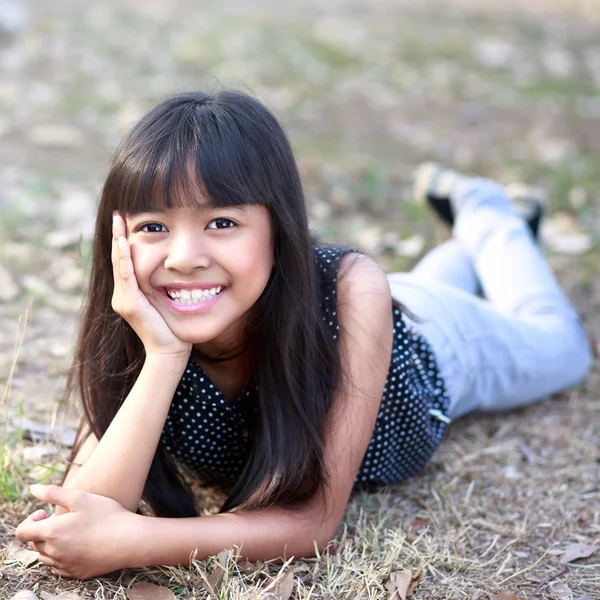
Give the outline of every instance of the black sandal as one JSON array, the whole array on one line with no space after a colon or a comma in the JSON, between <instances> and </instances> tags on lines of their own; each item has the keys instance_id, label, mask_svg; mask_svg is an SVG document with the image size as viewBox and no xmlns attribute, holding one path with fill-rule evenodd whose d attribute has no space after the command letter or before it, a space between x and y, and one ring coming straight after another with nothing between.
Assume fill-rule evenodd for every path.
<instances>
[{"instance_id":1,"label":"black sandal","mask_svg":"<svg viewBox=\"0 0 600 600\"><path fill-rule=\"evenodd\" d=\"M435 163L424 163L417 169L414 180L413 195L415 201L421 204L429 206L442 222L451 228L454 223L454 211L450 199L451 191L468 176L452 169L446 168ZM535 239L539 240L539 228L547 203L546 194L542 188L520 184L510 184L505 189L519 215L526 221Z\"/></svg>"}]
</instances>

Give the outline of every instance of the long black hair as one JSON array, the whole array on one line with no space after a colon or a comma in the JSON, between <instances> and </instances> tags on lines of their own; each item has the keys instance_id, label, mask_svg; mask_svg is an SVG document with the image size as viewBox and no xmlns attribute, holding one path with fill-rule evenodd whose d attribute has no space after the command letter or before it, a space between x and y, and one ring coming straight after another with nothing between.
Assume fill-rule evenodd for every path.
<instances>
[{"instance_id":1,"label":"long black hair","mask_svg":"<svg viewBox=\"0 0 600 600\"><path fill-rule=\"evenodd\" d=\"M280 124L266 107L246 93L224 90L211 94L199 92L184 93L161 102L136 124L117 149L104 185L97 216L91 275L73 367L66 394L79 393L87 423L98 439L102 438L138 376L144 360L144 350L138 336L111 308L113 281L110 253L112 213L117 210L124 214L183 206L196 206L197 196L189 190L200 187L213 206L222 207L243 204L262 204L269 210L273 234L275 266L266 288L251 311L247 329L256 359L257 418L250 455L240 478L233 484L222 510L300 503L313 496L327 479L323 455L326 416L341 377L338 348L321 317L318 290L319 282L300 178L290 145ZM173 459L159 442L142 495L158 516L182 517L195 515L193 498ZM72 451L72 460L81 445L82 439Z\"/></svg>"}]
</instances>

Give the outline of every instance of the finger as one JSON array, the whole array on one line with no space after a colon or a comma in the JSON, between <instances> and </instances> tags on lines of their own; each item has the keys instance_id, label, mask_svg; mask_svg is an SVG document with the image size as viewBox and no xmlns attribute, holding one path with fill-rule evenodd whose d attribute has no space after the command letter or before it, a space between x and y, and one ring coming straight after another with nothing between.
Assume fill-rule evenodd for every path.
<instances>
[{"instance_id":1,"label":"finger","mask_svg":"<svg viewBox=\"0 0 600 600\"><path fill-rule=\"evenodd\" d=\"M36 552L39 552L40 554L45 553L46 543L45 541L40 541L36 542L28 542L28 547L32 550Z\"/></svg>"},{"instance_id":2,"label":"finger","mask_svg":"<svg viewBox=\"0 0 600 600\"><path fill-rule=\"evenodd\" d=\"M68 572L63 570L59 568L54 567L49 569L53 575L59 576L65 578L69 578L67 579L73 578Z\"/></svg>"},{"instance_id":3,"label":"finger","mask_svg":"<svg viewBox=\"0 0 600 600\"><path fill-rule=\"evenodd\" d=\"M131 248L128 241L124 236L120 236L118 240L120 259L120 272L124 287L124 292L133 293L138 291L138 287L132 260L131 255Z\"/></svg>"},{"instance_id":4,"label":"finger","mask_svg":"<svg viewBox=\"0 0 600 600\"><path fill-rule=\"evenodd\" d=\"M55 485L32 485L30 488L31 493L37 498L45 502L61 506L72 512L75 508L74 504L79 504L79 503L86 493L79 490L70 489Z\"/></svg>"},{"instance_id":5,"label":"finger","mask_svg":"<svg viewBox=\"0 0 600 600\"><path fill-rule=\"evenodd\" d=\"M30 519L34 521L39 521L49 517L47 516L49 516L46 510L42 509L39 509L33 513L26 518Z\"/></svg>"},{"instance_id":6,"label":"finger","mask_svg":"<svg viewBox=\"0 0 600 600\"><path fill-rule=\"evenodd\" d=\"M60 568L60 566L55 560L44 554L40 554L38 558L39 562L49 567Z\"/></svg>"},{"instance_id":7,"label":"finger","mask_svg":"<svg viewBox=\"0 0 600 600\"><path fill-rule=\"evenodd\" d=\"M118 246L119 230L119 216L116 212L113 218L111 250L111 259L113 270L113 274L115 294L119 294L122 293L122 284L119 266L119 261L120 255Z\"/></svg>"},{"instance_id":8,"label":"finger","mask_svg":"<svg viewBox=\"0 0 600 600\"><path fill-rule=\"evenodd\" d=\"M35 542L45 542L46 539L47 519L37 522L31 519L27 518L17 527L15 534L18 540L24 543Z\"/></svg>"}]
</instances>

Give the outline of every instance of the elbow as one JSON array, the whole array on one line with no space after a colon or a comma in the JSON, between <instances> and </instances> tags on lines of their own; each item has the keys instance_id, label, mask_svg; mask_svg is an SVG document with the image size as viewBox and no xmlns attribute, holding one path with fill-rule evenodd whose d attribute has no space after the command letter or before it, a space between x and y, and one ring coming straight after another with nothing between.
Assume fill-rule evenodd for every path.
<instances>
[{"instance_id":1,"label":"elbow","mask_svg":"<svg viewBox=\"0 0 600 600\"><path fill-rule=\"evenodd\" d=\"M314 514L309 523L305 521L299 523L298 535L297 539L302 541L301 547L297 549L300 551L294 555L298 558L311 558L323 553L326 549L335 539L339 525L340 523L324 520L321 515L315 516ZM306 535L309 533L310 537Z\"/></svg>"},{"instance_id":2,"label":"elbow","mask_svg":"<svg viewBox=\"0 0 600 600\"><path fill-rule=\"evenodd\" d=\"M335 532L331 534L324 534L320 531L309 537L306 536L306 530L303 530L303 536L299 539L299 543L293 545L287 544L285 550L284 557L289 558L292 556L297 559L306 558L314 558L325 552L327 548L335 539Z\"/></svg>"},{"instance_id":3,"label":"elbow","mask_svg":"<svg viewBox=\"0 0 600 600\"><path fill-rule=\"evenodd\" d=\"M327 548L335 539L337 531L337 528L325 533L321 532L318 538L315 540L313 552L315 553L317 552L320 554L326 551Z\"/></svg>"}]
</instances>

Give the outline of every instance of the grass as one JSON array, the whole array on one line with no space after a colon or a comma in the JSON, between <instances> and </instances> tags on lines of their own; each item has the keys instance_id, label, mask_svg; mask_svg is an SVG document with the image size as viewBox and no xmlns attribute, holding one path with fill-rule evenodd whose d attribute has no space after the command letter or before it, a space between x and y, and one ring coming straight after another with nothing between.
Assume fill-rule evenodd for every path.
<instances>
[{"instance_id":1,"label":"grass","mask_svg":"<svg viewBox=\"0 0 600 600\"><path fill-rule=\"evenodd\" d=\"M547 44L565 45L558 22L520 16L445 14L442 8L378 13L375 7L346 15L349 26L364 31L359 43L341 39L303 15L225 15L218 6L210 12L189 2L186 18L173 25L173 14L149 19L132 4L127 10L106 9L106 19L86 19L85 9L73 0L53 5L34 0L31 9L47 13L31 31L40 47L74 49L73 69L48 52L62 78L56 104L44 108L44 118L67 122L75 111L79 126L89 142L79 152L34 155L22 139L14 150L34 176L20 189L21 197L0 198L1 237L36 246L35 257L13 260L7 265L17 276L32 271L40 275L57 255L40 247L26 232L34 219L41 240L48 229L60 226L52 212L27 213L28 207L51 207L57 175L92 189L104 171L120 129L116 119L121 103L148 107L166 94L187 87L217 87L214 80L242 82L271 102L286 125L302 163L310 199L332 204L329 218L315 219L316 231L326 239L355 244L356 224L396 232L401 239L420 232L432 247L435 229L426 210L404 199L409 168L422 159L442 160L489 176L509 175L546 186L551 195L551 210L572 209L597 240L600 181L597 166L597 124L581 107L593 91L578 71L562 79L539 72L518 83L512 66L487 69L475 52L478 39L507 39L532 63ZM528 600L548 599L552 583L558 579L570 587L572 599L600 589L599 555L563 566L559 554L571 542L600 542L598 470L597 462L600 378L597 366L584 387L512 414L470 417L453 424L439 451L420 475L395 487L355 496L347 508L342 527L330 549L315 559L289 563L248 564L231 552L193 563L190 569L157 567L125 571L84 583L55 579L38 563L25 568L8 557L7 544L20 520L41 506L27 492L28 484L60 480L65 450L36 459L24 430L8 431L8 417L32 416L47 399L52 373L63 373L67 365L49 362L35 342L74 327L74 319L39 302L29 320L30 339L6 343L0 321L0 349L13 355L1 380L4 384L0 486L0 598L10 598L17 590L30 589L38 595L74 590L83 598L124 599L135 581L148 581L171 588L179 598L226 598L234 600L283 596L293 576L292 598L345 599L389 598L390 575L408 568L417 579L415 598L488 600L489 594L504 591ZM582 257L552 257L562 283L595 332L600 331L596 308L600 294L598 249ZM573 149L554 162L540 158L540 151L554 137L570 142ZM592 47L596 36L574 30L564 47L577 62L580 46ZM376 257L389 271L409 269L416 259L388 253ZM20 312L23 294L12 305L0 306L0 318L7 322ZM581 187L589 197L587 205L573 209L569 199L574 187ZM199 490L207 510L215 510L219 496L212 490ZM49 73L27 72L32 80L57 86ZM106 99L104 83L114 80L119 99ZM89 244L77 249L86 268L89 263ZM21 103L20 123L26 122L28 102ZM283 90L286 99L279 106L274 97ZM468 112L484 105L483 117ZM531 133L536 127L544 135L538 139ZM43 388L30 384L40 377ZM19 378L22 388L11 386Z\"/></svg>"}]
</instances>

